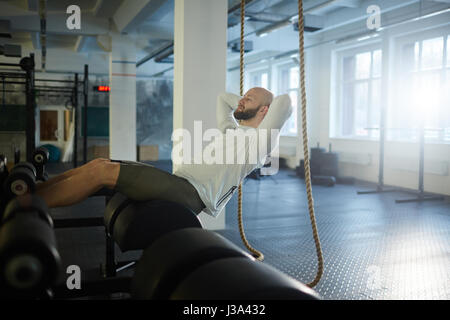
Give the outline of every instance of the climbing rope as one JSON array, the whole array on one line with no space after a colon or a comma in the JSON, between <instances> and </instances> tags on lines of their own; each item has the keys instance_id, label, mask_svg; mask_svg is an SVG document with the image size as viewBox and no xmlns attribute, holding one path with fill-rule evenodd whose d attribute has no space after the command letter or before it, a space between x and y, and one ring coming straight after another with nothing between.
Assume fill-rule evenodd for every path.
<instances>
[{"instance_id":1,"label":"climbing rope","mask_svg":"<svg viewBox=\"0 0 450 320\"><path fill-rule=\"evenodd\" d=\"M251 246L246 238L244 231L242 213L242 182L238 189L238 220L240 235L243 242L246 247L253 255L257 260L261 261L264 259L264 255L259 251L255 249ZM241 0L241 17L240 50L240 96L244 96L244 34L244 28L245 6L245 0Z\"/></svg>"},{"instance_id":2,"label":"climbing rope","mask_svg":"<svg viewBox=\"0 0 450 320\"><path fill-rule=\"evenodd\" d=\"M314 202L312 192L309 158L309 152L307 130L307 105L306 96L305 73L304 44L304 31L303 0L298 0L299 47L299 53L300 57L299 61L300 79L300 90L302 106L302 125L303 147L304 157L305 179L309 213L318 262L318 270L316 276L312 282L306 285L312 288L316 286L320 280L323 274L324 266L322 251L316 223L314 208ZM244 232L242 214L242 183L238 190L238 213L239 229L241 237L247 249L254 255L256 259L261 261L265 258L262 253L251 246L247 240ZM243 96L244 62L244 27L245 5L245 0L241 0L241 27L240 50L240 96Z\"/></svg>"},{"instance_id":3,"label":"climbing rope","mask_svg":"<svg viewBox=\"0 0 450 320\"><path fill-rule=\"evenodd\" d=\"M304 28L303 5L303 0L298 0L298 11L299 53L300 57L299 61L300 67L301 97L302 107L302 123L303 145L305 180L308 203L309 212L318 261L318 270L315 278L311 283L307 284L311 288L317 285L323 273L323 257L316 222L314 208L314 202L312 194L311 179L310 172L307 127L307 110L305 78L304 40Z\"/></svg>"}]
</instances>

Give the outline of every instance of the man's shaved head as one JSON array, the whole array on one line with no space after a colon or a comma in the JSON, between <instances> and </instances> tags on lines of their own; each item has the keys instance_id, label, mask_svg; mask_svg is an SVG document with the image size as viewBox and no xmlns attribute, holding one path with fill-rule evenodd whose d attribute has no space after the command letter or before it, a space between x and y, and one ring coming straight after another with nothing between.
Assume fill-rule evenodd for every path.
<instances>
[{"instance_id":1,"label":"man's shaved head","mask_svg":"<svg viewBox=\"0 0 450 320\"><path fill-rule=\"evenodd\" d=\"M268 106L272 103L273 99L273 94L268 90L264 88L260 87L255 87L251 89L247 92L250 93L255 94L260 102L260 106Z\"/></svg>"},{"instance_id":2,"label":"man's shaved head","mask_svg":"<svg viewBox=\"0 0 450 320\"><path fill-rule=\"evenodd\" d=\"M268 90L264 88L260 87L254 87L246 92L244 96L239 102L238 109L234 113L235 118L238 120L249 120L255 118L262 107L269 107L273 100L273 94ZM264 112L263 116L266 114Z\"/></svg>"}]
</instances>

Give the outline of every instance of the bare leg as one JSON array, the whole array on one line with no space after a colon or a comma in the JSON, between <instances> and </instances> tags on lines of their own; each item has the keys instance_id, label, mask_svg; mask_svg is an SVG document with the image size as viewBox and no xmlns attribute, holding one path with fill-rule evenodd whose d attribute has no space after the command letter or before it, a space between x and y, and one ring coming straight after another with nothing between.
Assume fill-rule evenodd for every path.
<instances>
[{"instance_id":1,"label":"bare leg","mask_svg":"<svg viewBox=\"0 0 450 320\"><path fill-rule=\"evenodd\" d=\"M84 200L92 194L104 187L111 188L115 187L119 174L120 168L120 164L115 162L111 162L105 159L100 160L87 164L65 175L44 187L39 188L36 193L44 199L49 208L67 206L75 204Z\"/></svg>"},{"instance_id":2,"label":"bare leg","mask_svg":"<svg viewBox=\"0 0 450 320\"><path fill-rule=\"evenodd\" d=\"M51 178L45 182L41 182L36 185L36 190L42 190L60 181L68 178L84 170L87 170L88 168L98 164L98 163L103 161L107 161L107 159L98 158L93 160L82 166L68 170L56 176Z\"/></svg>"}]
</instances>

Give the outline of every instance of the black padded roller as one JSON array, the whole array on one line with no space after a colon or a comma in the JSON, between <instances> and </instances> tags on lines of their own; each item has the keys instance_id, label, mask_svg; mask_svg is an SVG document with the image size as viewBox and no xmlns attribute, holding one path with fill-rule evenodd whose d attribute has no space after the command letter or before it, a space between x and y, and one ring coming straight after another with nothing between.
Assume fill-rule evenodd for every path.
<instances>
[{"instance_id":1,"label":"black padded roller","mask_svg":"<svg viewBox=\"0 0 450 320\"><path fill-rule=\"evenodd\" d=\"M193 227L198 228L202 228L201 222L195 213L180 204L159 200L155 200L143 202L138 202L130 201L120 196L114 196L108 204L105 216L105 224L109 233L116 242L122 251L145 249L154 241L163 235L169 232L180 229Z\"/></svg>"},{"instance_id":2,"label":"black padded roller","mask_svg":"<svg viewBox=\"0 0 450 320\"><path fill-rule=\"evenodd\" d=\"M25 198L15 198L8 202L3 214L1 223L5 223L9 220L14 219L16 215L23 213L31 212L35 212L39 216L41 220L46 222L53 229L53 221L49 213L49 209L47 205L44 200L40 197L36 195L32 194Z\"/></svg>"},{"instance_id":3,"label":"black padded roller","mask_svg":"<svg viewBox=\"0 0 450 320\"><path fill-rule=\"evenodd\" d=\"M320 298L314 290L274 268L262 262L241 258L226 258L211 262L198 268L182 281L169 298L173 300L316 300Z\"/></svg>"},{"instance_id":4,"label":"black padded roller","mask_svg":"<svg viewBox=\"0 0 450 320\"><path fill-rule=\"evenodd\" d=\"M36 298L43 295L45 291L56 282L60 273L61 261L56 245L55 235L48 216L41 213L44 208L41 201L36 200L37 196L33 196L29 203L22 203L21 208L17 198L13 199L6 208L0 231L0 296L9 297Z\"/></svg>"},{"instance_id":5,"label":"black padded roller","mask_svg":"<svg viewBox=\"0 0 450 320\"><path fill-rule=\"evenodd\" d=\"M155 241L152 246L148 247L144 252L136 267L132 283L132 296L136 299L167 299L172 293L175 288L192 272L204 265L212 261L229 257L239 257L251 261L255 260L250 255L245 252L228 240L217 234L203 229L193 228L188 228L169 233Z\"/></svg>"}]
</instances>

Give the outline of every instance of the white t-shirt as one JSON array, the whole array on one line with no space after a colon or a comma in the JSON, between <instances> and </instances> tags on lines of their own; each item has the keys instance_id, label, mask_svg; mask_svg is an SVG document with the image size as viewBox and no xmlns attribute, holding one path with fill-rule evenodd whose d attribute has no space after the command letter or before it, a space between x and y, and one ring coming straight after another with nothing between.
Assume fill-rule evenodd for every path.
<instances>
[{"instance_id":1,"label":"white t-shirt","mask_svg":"<svg viewBox=\"0 0 450 320\"><path fill-rule=\"evenodd\" d=\"M288 95L282 95L274 98L265 117L257 129L239 125L233 115L241 97L230 93L223 93L218 96L217 103L217 119L218 129L224 134L216 137L202 150L221 150L223 157L221 163L210 163L194 164L194 160L189 164L182 164L175 167L173 174L186 179L194 186L206 207L204 212L214 217L218 215L246 176L257 168L261 168L265 163L267 156L278 146L279 134L282 127L292 112L291 100ZM226 154L232 155L227 159L232 161L227 161ZM220 154L215 151L214 155ZM235 142L239 140L243 143Z\"/></svg>"}]
</instances>

